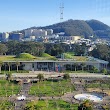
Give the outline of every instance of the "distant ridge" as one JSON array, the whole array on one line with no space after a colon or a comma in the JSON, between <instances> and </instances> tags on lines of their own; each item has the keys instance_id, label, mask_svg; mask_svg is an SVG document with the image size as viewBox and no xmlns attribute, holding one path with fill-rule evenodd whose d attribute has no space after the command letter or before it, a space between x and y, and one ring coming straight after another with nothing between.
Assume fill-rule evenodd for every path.
<instances>
[{"instance_id":1,"label":"distant ridge","mask_svg":"<svg viewBox=\"0 0 110 110\"><path fill-rule=\"evenodd\" d=\"M43 27L35 27L35 26L27 29L40 29L38 28L43 29L53 29L54 33L65 32L65 35L76 36L76 35L79 36L84 36L85 38L89 38L89 36L94 35L96 37L103 38L101 37L106 38L110 38L110 27L102 22L97 20L93 20L95 19L85 21L83 20L75 20L69 19L71 20L63 21L65 22L58 23L51 25Z\"/></svg>"}]
</instances>

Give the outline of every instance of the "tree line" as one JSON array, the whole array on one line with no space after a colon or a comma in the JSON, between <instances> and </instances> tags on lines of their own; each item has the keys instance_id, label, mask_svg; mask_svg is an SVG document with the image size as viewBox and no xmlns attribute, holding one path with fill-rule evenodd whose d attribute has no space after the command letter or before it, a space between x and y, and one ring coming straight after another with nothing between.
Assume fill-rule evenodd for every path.
<instances>
[{"instance_id":1,"label":"tree line","mask_svg":"<svg viewBox=\"0 0 110 110\"><path fill-rule=\"evenodd\" d=\"M63 53L68 52L72 52L75 54L73 55L80 56L93 56L93 57L105 60L110 61L110 46L109 46L105 44L100 44L96 45L96 46L90 53L88 50L89 46L88 48L84 43L82 45L76 44L66 44L62 43L56 44L46 43L30 42L20 42L14 41L10 41L5 43L0 43L0 55L17 55L21 53L29 53L35 56L42 56L42 55L44 52L49 54L53 56L57 56L62 54Z\"/></svg>"}]
</instances>

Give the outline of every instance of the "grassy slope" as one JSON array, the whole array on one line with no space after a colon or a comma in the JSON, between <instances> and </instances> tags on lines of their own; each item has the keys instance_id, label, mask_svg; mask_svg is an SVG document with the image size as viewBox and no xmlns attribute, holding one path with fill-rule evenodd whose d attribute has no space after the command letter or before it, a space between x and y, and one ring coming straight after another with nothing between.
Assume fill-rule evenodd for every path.
<instances>
[{"instance_id":1,"label":"grassy slope","mask_svg":"<svg viewBox=\"0 0 110 110\"><path fill-rule=\"evenodd\" d=\"M28 60L26 61L31 60L56 60L56 58L55 57L45 53L40 57L36 57L30 54L26 53L23 53L17 56L4 56L6 55L0 56L0 60L1 62L4 61L19 61L22 60L20 61L24 60Z\"/></svg>"},{"instance_id":2,"label":"grassy slope","mask_svg":"<svg viewBox=\"0 0 110 110\"><path fill-rule=\"evenodd\" d=\"M84 56L74 56L74 53L70 52L66 52L68 53L64 53L65 58L68 59L72 59L76 61L87 61L87 58Z\"/></svg>"}]
</instances>

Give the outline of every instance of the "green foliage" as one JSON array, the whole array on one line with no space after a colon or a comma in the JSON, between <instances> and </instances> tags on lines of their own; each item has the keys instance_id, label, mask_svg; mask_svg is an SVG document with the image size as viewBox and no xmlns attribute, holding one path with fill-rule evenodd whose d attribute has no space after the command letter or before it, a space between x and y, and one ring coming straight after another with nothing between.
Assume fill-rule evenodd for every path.
<instances>
[{"instance_id":1,"label":"green foliage","mask_svg":"<svg viewBox=\"0 0 110 110\"><path fill-rule=\"evenodd\" d=\"M109 26L97 20L90 20L86 21L94 31L101 30L106 30L110 28Z\"/></svg>"},{"instance_id":2,"label":"green foliage","mask_svg":"<svg viewBox=\"0 0 110 110\"><path fill-rule=\"evenodd\" d=\"M88 100L86 100L81 104L80 105L78 108L78 110L93 110L93 106L91 102Z\"/></svg>"},{"instance_id":3,"label":"green foliage","mask_svg":"<svg viewBox=\"0 0 110 110\"><path fill-rule=\"evenodd\" d=\"M85 43L82 43L82 45L76 44L74 44L74 51L75 55L80 56L85 56L87 53L87 47Z\"/></svg>"},{"instance_id":4,"label":"green foliage","mask_svg":"<svg viewBox=\"0 0 110 110\"><path fill-rule=\"evenodd\" d=\"M69 74L65 74L64 73L63 78L67 80L68 79L70 78Z\"/></svg>"},{"instance_id":5,"label":"green foliage","mask_svg":"<svg viewBox=\"0 0 110 110\"><path fill-rule=\"evenodd\" d=\"M8 50L7 46L4 44L0 43L0 55L1 55L5 54Z\"/></svg>"},{"instance_id":6,"label":"green foliage","mask_svg":"<svg viewBox=\"0 0 110 110\"><path fill-rule=\"evenodd\" d=\"M52 57L52 56L46 53L44 53L43 52L42 57Z\"/></svg>"},{"instance_id":7,"label":"green foliage","mask_svg":"<svg viewBox=\"0 0 110 110\"><path fill-rule=\"evenodd\" d=\"M71 36L76 35L83 36L87 37L91 35L93 35L93 30L92 29L85 21L81 20L69 20L61 23L59 23L45 27L43 28L50 28L54 30L54 33L65 32L65 35L73 35Z\"/></svg>"},{"instance_id":8,"label":"green foliage","mask_svg":"<svg viewBox=\"0 0 110 110\"><path fill-rule=\"evenodd\" d=\"M106 68L105 68L101 70L101 74L102 72L105 76L106 75L108 71L107 70Z\"/></svg>"},{"instance_id":9,"label":"green foliage","mask_svg":"<svg viewBox=\"0 0 110 110\"><path fill-rule=\"evenodd\" d=\"M44 80L44 78L43 74L38 74L37 77L39 80L40 81Z\"/></svg>"},{"instance_id":10,"label":"green foliage","mask_svg":"<svg viewBox=\"0 0 110 110\"><path fill-rule=\"evenodd\" d=\"M10 102L5 100L3 101L4 100L0 100L0 110L14 110L14 108L13 103Z\"/></svg>"},{"instance_id":11,"label":"green foliage","mask_svg":"<svg viewBox=\"0 0 110 110\"><path fill-rule=\"evenodd\" d=\"M62 80L60 81L42 81L37 83L33 83L33 84L30 89L29 93L30 95L34 95L38 97L39 95L39 97L44 96L60 96L65 95L63 94L71 91L74 91L75 89L73 83L72 85L70 80Z\"/></svg>"},{"instance_id":12,"label":"green foliage","mask_svg":"<svg viewBox=\"0 0 110 110\"><path fill-rule=\"evenodd\" d=\"M95 83L94 81L94 83L90 83L85 86L88 88L101 88L99 89L104 88L106 89L109 88L109 84L107 83L103 83L99 82L101 83L97 82Z\"/></svg>"},{"instance_id":13,"label":"green foliage","mask_svg":"<svg viewBox=\"0 0 110 110\"><path fill-rule=\"evenodd\" d=\"M20 89L20 86L16 84L13 83L13 82L5 80L0 80L0 96L9 96L14 94L18 94Z\"/></svg>"},{"instance_id":14,"label":"green foliage","mask_svg":"<svg viewBox=\"0 0 110 110\"><path fill-rule=\"evenodd\" d=\"M6 80L10 81L11 79L12 74L11 73L7 73L6 76Z\"/></svg>"},{"instance_id":15,"label":"green foliage","mask_svg":"<svg viewBox=\"0 0 110 110\"><path fill-rule=\"evenodd\" d=\"M98 73L99 71L97 68L93 66L92 71L94 73Z\"/></svg>"},{"instance_id":16,"label":"green foliage","mask_svg":"<svg viewBox=\"0 0 110 110\"><path fill-rule=\"evenodd\" d=\"M64 58L67 59L73 59L73 56L72 55L68 53L64 53Z\"/></svg>"},{"instance_id":17,"label":"green foliage","mask_svg":"<svg viewBox=\"0 0 110 110\"><path fill-rule=\"evenodd\" d=\"M40 101L36 102L38 101L34 101L27 103L27 104L24 110L33 110L34 107L34 110L36 109L37 110L59 110L57 109L62 110L69 110L73 108L75 109L73 110L77 110L78 108L78 104L71 104L62 100L44 100L42 101L41 99Z\"/></svg>"},{"instance_id":18,"label":"green foliage","mask_svg":"<svg viewBox=\"0 0 110 110\"><path fill-rule=\"evenodd\" d=\"M109 37L110 37L110 27L107 25L97 20L88 20L90 21L86 21L90 27L94 30L94 34L95 34L99 37L106 37L104 36Z\"/></svg>"},{"instance_id":19,"label":"green foliage","mask_svg":"<svg viewBox=\"0 0 110 110\"><path fill-rule=\"evenodd\" d=\"M95 46L97 47L94 49L93 50L91 53L92 56L96 58L107 60L110 58L110 47L104 44L100 44Z\"/></svg>"},{"instance_id":20,"label":"green foliage","mask_svg":"<svg viewBox=\"0 0 110 110\"><path fill-rule=\"evenodd\" d=\"M28 53L22 53L18 55L17 54L16 58L20 58L27 59L35 59L36 57Z\"/></svg>"},{"instance_id":21,"label":"green foliage","mask_svg":"<svg viewBox=\"0 0 110 110\"><path fill-rule=\"evenodd\" d=\"M50 55L46 53L43 53L41 57L43 57L49 60L56 60L56 57Z\"/></svg>"},{"instance_id":22,"label":"green foliage","mask_svg":"<svg viewBox=\"0 0 110 110\"><path fill-rule=\"evenodd\" d=\"M27 53L31 54L35 56L41 56L42 54L45 50L44 45L42 43L32 42L18 42L14 41L16 42L12 41L8 41L10 42L6 42L8 43L6 44L8 48L8 50L7 54L13 55L17 55L21 53Z\"/></svg>"}]
</instances>

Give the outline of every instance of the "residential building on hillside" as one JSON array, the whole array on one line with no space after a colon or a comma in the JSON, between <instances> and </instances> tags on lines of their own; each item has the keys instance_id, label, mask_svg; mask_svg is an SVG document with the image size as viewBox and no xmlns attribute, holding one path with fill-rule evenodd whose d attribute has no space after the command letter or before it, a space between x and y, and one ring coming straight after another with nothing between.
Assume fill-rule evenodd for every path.
<instances>
[{"instance_id":1,"label":"residential building on hillside","mask_svg":"<svg viewBox=\"0 0 110 110\"><path fill-rule=\"evenodd\" d=\"M23 34L21 33L11 33L9 37L10 40L15 40L19 41L23 38Z\"/></svg>"},{"instance_id":2,"label":"residential building on hillside","mask_svg":"<svg viewBox=\"0 0 110 110\"><path fill-rule=\"evenodd\" d=\"M5 32L3 33L2 34L2 41L5 41L3 42L8 41L9 37L9 33Z\"/></svg>"}]
</instances>

